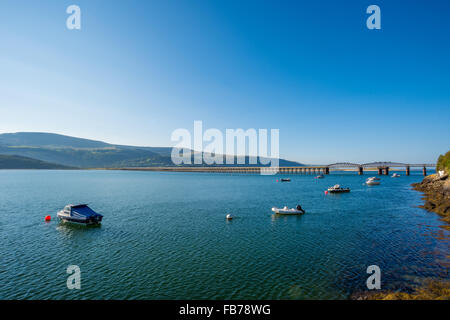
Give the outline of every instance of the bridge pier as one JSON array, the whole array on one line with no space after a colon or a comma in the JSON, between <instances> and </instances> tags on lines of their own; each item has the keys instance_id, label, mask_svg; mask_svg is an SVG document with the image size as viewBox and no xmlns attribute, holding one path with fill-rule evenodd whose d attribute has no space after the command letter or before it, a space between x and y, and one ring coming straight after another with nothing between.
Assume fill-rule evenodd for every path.
<instances>
[{"instance_id":1,"label":"bridge pier","mask_svg":"<svg viewBox=\"0 0 450 320\"><path fill-rule=\"evenodd\" d=\"M361 165L358 169L358 173L359 175L363 175L363 168Z\"/></svg>"},{"instance_id":2,"label":"bridge pier","mask_svg":"<svg viewBox=\"0 0 450 320\"><path fill-rule=\"evenodd\" d=\"M327 168L326 166L325 170L325 174L328 175L330 171L328 166Z\"/></svg>"},{"instance_id":3,"label":"bridge pier","mask_svg":"<svg viewBox=\"0 0 450 320\"><path fill-rule=\"evenodd\" d=\"M423 168L423 175L426 176L427 175L427 171L425 165Z\"/></svg>"},{"instance_id":4,"label":"bridge pier","mask_svg":"<svg viewBox=\"0 0 450 320\"><path fill-rule=\"evenodd\" d=\"M387 175L388 177L389 173L389 167L386 167L385 170L385 175Z\"/></svg>"},{"instance_id":5,"label":"bridge pier","mask_svg":"<svg viewBox=\"0 0 450 320\"><path fill-rule=\"evenodd\" d=\"M378 175L383 175L383 169L380 167L378 167Z\"/></svg>"},{"instance_id":6,"label":"bridge pier","mask_svg":"<svg viewBox=\"0 0 450 320\"><path fill-rule=\"evenodd\" d=\"M407 166L406 169L406 176L409 176L410 174L410 166Z\"/></svg>"}]
</instances>

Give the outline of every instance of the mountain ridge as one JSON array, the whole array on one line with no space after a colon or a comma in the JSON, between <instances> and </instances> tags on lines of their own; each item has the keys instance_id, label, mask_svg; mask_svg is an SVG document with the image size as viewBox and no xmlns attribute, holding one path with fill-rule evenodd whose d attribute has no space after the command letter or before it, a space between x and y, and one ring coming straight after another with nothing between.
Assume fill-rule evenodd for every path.
<instances>
[{"instance_id":1,"label":"mountain ridge","mask_svg":"<svg viewBox=\"0 0 450 320\"><path fill-rule=\"evenodd\" d=\"M101 141L74 137L52 133L38 132L17 132L0 134L0 154L21 156L65 166L81 168L106 168L139 167L174 166L171 159L172 147L143 147L111 144ZM297 162L280 159L280 166L303 166L303 164ZM247 155L245 158L245 166L255 166L250 164L250 159ZM234 164L233 166L244 166L242 165Z\"/></svg>"}]
</instances>

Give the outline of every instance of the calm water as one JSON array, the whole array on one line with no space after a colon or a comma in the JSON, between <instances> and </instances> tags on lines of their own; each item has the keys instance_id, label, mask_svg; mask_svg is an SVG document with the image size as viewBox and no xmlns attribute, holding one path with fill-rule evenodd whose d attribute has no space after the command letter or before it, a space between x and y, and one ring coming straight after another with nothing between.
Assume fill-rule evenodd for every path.
<instances>
[{"instance_id":1,"label":"calm water","mask_svg":"<svg viewBox=\"0 0 450 320\"><path fill-rule=\"evenodd\" d=\"M311 176L291 175L292 183L275 183L276 177L255 175L94 171L0 171L0 299L317 299L342 299L365 287L367 266L375 264L381 267L383 288L401 288L415 283L425 277L448 278L449 252L448 232L443 230L437 216L416 207L422 203L421 194L411 189L410 184L422 180L420 173L395 179L383 176L380 186L369 187L362 184L369 174L361 177L354 174L333 174L317 181ZM89 203L92 208L105 216L101 228L78 228L59 224L56 219L49 223L44 223L44 215L54 216L67 203ZM303 217L273 217L270 210L272 206L295 206L299 202L307 212ZM66 286L66 267L73 264L81 267L81 290L68 290ZM351 194L325 195L323 190L337 183L351 187ZM230 222L224 221L228 212L238 217Z\"/></svg>"}]
</instances>

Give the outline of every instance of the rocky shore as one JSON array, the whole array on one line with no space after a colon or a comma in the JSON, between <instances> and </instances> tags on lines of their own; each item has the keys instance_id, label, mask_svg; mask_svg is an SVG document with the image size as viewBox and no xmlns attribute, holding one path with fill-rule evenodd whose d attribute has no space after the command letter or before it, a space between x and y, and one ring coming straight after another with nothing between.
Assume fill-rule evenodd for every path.
<instances>
[{"instance_id":1,"label":"rocky shore","mask_svg":"<svg viewBox=\"0 0 450 320\"><path fill-rule=\"evenodd\" d=\"M450 300L450 281L443 280L439 281L438 280L426 279L423 285L417 288L411 292L399 292L401 291L393 292L389 291L373 292L361 292L353 294L349 299L356 300Z\"/></svg>"},{"instance_id":2,"label":"rocky shore","mask_svg":"<svg viewBox=\"0 0 450 320\"><path fill-rule=\"evenodd\" d=\"M419 206L425 209L436 213L441 216L443 221L447 222L447 225L443 226L445 229L450 230L450 226L448 224L450 224L450 179L448 174L444 174L441 176L438 174L434 174L428 176L424 178L422 182L412 184L413 188L424 193L425 205Z\"/></svg>"}]
</instances>

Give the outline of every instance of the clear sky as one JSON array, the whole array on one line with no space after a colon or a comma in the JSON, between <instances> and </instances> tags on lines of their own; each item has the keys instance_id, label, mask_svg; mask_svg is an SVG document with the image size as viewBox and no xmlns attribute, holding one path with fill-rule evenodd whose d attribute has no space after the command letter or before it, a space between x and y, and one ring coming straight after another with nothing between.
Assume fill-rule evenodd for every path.
<instances>
[{"instance_id":1,"label":"clear sky","mask_svg":"<svg viewBox=\"0 0 450 320\"><path fill-rule=\"evenodd\" d=\"M37 131L58 133L120 144L155 146L171 146L170 135L177 128L193 129L193 120L202 120L205 128L251 128L280 129L280 157L307 163L326 163L342 161L367 162L382 160L409 162L431 162L450 148L450 1L363 1L299 1L201 0L121 1L43 0L39 1L1 0L0 5L0 132ZM75 3L81 7L81 30L68 30L66 7ZM374 3L381 8L381 30L368 30L366 8Z\"/></svg>"}]
</instances>

